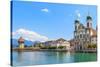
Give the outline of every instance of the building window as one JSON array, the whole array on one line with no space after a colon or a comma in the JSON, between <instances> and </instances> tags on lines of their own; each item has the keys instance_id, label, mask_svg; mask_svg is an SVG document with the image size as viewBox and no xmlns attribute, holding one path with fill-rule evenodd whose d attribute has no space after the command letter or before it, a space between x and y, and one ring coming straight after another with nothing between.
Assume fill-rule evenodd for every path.
<instances>
[{"instance_id":1,"label":"building window","mask_svg":"<svg viewBox=\"0 0 100 67\"><path fill-rule=\"evenodd\" d=\"M76 40L76 35L75 38Z\"/></svg>"},{"instance_id":2,"label":"building window","mask_svg":"<svg viewBox=\"0 0 100 67\"><path fill-rule=\"evenodd\" d=\"M82 38L82 34L80 34L80 38Z\"/></svg>"},{"instance_id":3,"label":"building window","mask_svg":"<svg viewBox=\"0 0 100 67\"><path fill-rule=\"evenodd\" d=\"M75 30L77 30L77 26L75 26Z\"/></svg>"},{"instance_id":4,"label":"building window","mask_svg":"<svg viewBox=\"0 0 100 67\"><path fill-rule=\"evenodd\" d=\"M85 34L84 33L83 38L85 38Z\"/></svg>"},{"instance_id":5,"label":"building window","mask_svg":"<svg viewBox=\"0 0 100 67\"><path fill-rule=\"evenodd\" d=\"M77 39L79 39L79 36L77 36Z\"/></svg>"}]
</instances>

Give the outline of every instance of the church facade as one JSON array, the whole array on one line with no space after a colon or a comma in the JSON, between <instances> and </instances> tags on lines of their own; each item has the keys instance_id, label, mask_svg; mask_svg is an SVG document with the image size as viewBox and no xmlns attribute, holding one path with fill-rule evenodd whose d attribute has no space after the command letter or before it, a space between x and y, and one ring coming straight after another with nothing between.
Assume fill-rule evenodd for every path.
<instances>
[{"instance_id":1,"label":"church facade","mask_svg":"<svg viewBox=\"0 0 100 67\"><path fill-rule=\"evenodd\" d=\"M93 29L92 25L93 21L92 17L88 15L86 18L86 25L82 25L84 24L80 23L80 20L75 20L74 24L75 28L74 33L74 49L77 50L84 50L88 48L88 45L97 44L97 29Z\"/></svg>"}]
</instances>

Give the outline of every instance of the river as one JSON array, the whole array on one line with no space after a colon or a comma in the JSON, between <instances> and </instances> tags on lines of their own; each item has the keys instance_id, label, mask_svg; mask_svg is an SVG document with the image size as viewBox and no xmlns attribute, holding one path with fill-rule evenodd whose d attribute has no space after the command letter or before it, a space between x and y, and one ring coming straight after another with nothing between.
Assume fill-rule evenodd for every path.
<instances>
[{"instance_id":1,"label":"river","mask_svg":"<svg viewBox=\"0 0 100 67\"><path fill-rule=\"evenodd\" d=\"M13 66L23 66L32 65L36 65L51 64L55 64L68 63L81 62L96 61L97 59L97 53L84 53L76 52L78 53L72 52L60 52L46 51L45 52L41 51L32 51L34 52L30 51L24 51L20 52L14 51L12 53L12 62Z\"/></svg>"}]
</instances>

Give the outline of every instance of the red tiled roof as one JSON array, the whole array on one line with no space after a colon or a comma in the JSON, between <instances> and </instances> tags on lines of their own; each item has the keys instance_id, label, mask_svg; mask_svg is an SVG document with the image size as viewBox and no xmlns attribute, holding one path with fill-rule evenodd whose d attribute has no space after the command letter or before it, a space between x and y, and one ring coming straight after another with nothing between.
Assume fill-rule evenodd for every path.
<instances>
[{"instance_id":1,"label":"red tiled roof","mask_svg":"<svg viewBox=\"0 0 100 67\"><path fill-rule=\"evenodd\" d=\"M19 43L24 43L24 40L21 36L18 40Z\"/></svg>"}]
</instances>

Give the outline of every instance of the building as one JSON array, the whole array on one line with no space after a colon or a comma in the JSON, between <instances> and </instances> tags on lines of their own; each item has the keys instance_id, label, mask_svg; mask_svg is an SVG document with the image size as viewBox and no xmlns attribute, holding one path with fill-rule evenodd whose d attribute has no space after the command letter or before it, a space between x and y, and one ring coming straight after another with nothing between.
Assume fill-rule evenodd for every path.
<instances>
[{"instance_id":1,"label":"building","mask_svg":"<svg viewBox=\"0 0 100 67\"><path fill-rule=\"evenodd\" d=\"M67 41L62 38L61 38L57 40L56 41L55 47L56 46L57 47L62 46L66 47L64 48L69 50L70 48L70 42Z\"/></svg>"},{"instance_id":2,"label":"building","mask_svg":"<svg viewBox=\"0 0 100 67\"><path fill-rule=\"evenodd\" d=\"M91 43L93 44L97 44L97 36L95 35L91 37Z\"/></svg>"},{"instance_id":3,"label":"building","mask_svg":"<svg viewBox=\"0 0 100 67\"><path fill-rule=\"evenodd\" d=\"M72 39L68 42L70 42L70 49L73 50L74 50L75 46L75 44L74 39Z\"/></svg>"},{"instance_id":4,"label":"building","mask_svg":"<svg viewBox=\"0 0 100 67\"><path fill-rule=\"evenodd\" d=\"M50 41L43 42L45 43L43 43L46 47L50 46L48 47L57 47L57 48L61 46L65 47L65 49L70 49L70 42L69 42L62 38L59 39Z\"/></svg>"},{"instance_id":5,"label":"building","mask_svg":"<svg viewBox=\"0 0 100 67\"><path fill-rule=\"evenodd\" d=\"M66 49L69 50L70 50L70 42L66 41L65 41L60 45L65 46Z\"/></svg>"},{"instance_id":6,"label":"building","mask_svg":"<svg viewBox=\"0 0 100 67\"><path fill-rule=\"evenodd\" d=\"M88 15L86 18L86 26L84 26L81 22L80 24L80 20L75 20L75 24L74 37L74 44L75 48L74 46L75 50L81 50L88 49L88 47L87 49L88 45L93 44L97 44L97 30L93 29L92 24L92 20L93 20L91 16Z\"/></svg>"},{"instance_id":7,"label":"building","mask_svg":"<svg viewBox=\"0 0 100 67\"><path fill-rule=\"evenodd\" d=\"M21 36L18 40L19 48L24 48L24 40Z\"/></svg>"}]
</instances>

